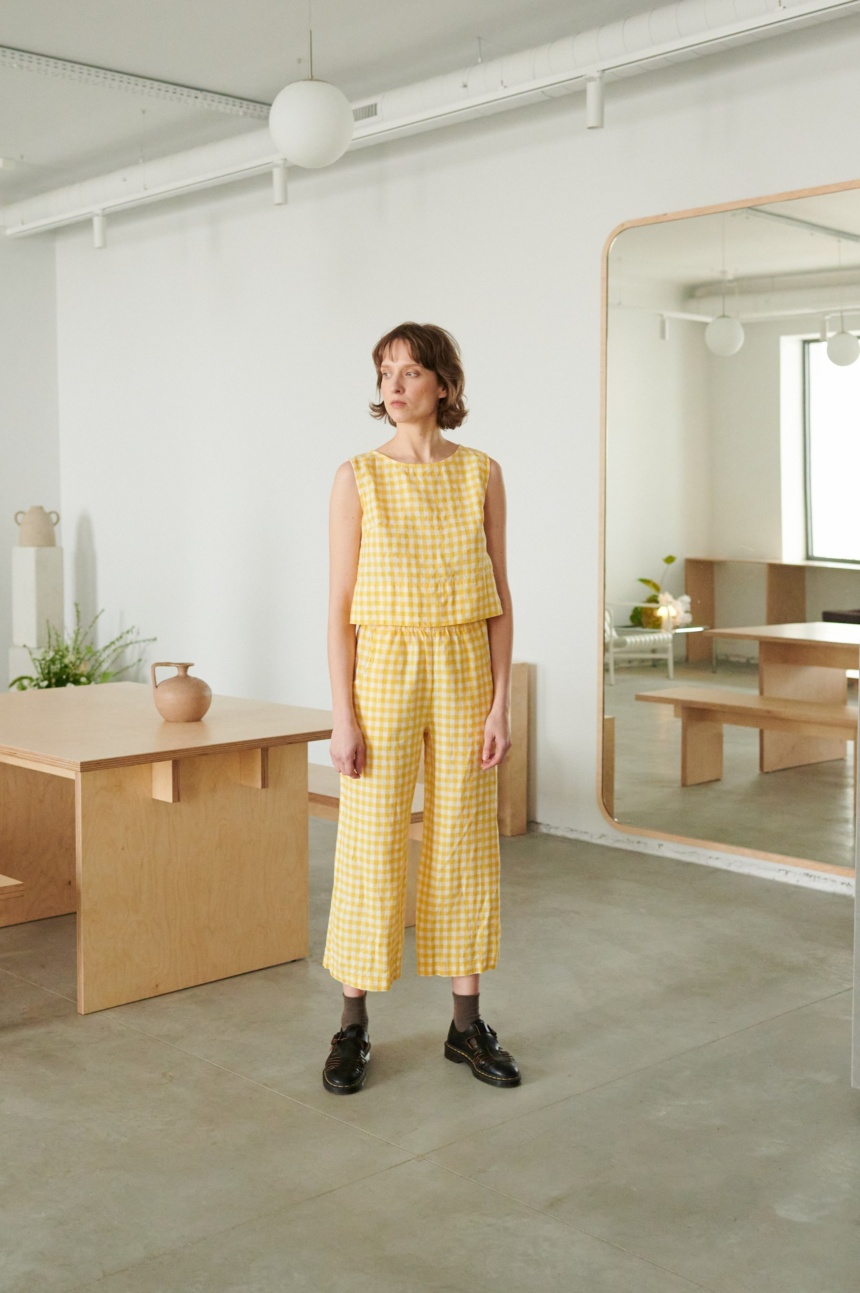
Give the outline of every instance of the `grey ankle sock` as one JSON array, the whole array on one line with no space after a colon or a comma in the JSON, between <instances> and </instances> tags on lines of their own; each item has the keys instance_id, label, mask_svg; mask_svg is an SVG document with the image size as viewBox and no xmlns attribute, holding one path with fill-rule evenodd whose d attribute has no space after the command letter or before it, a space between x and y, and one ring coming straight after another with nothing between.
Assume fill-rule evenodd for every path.
<instances>
[{"instance_id":1,"label":"grey ankle sock","mask_svg":"<svg viewBox=\"0 0 860 1293\"><path fill-rule=\"evenodd\" d=\"M365 993L358 997L350 997L343 993L343 1009L341 1023L341 1028L345 1029L351 1025L359 1025L366 1029L368 1028L367 998Z\"/></svg>"},{"instance_id":2,"label":"grey ankle sock","mask_svg":"<svg viewBox=\"0 0 860 1293\"><path fill-rule=\"evenodd\" d=\"M454 1023L455 1028L462 1033L469 1025L481 1017L479 1006L480 994L470 995L459 995L454 992L453 997Z\"/></svg>"}]
</instances>

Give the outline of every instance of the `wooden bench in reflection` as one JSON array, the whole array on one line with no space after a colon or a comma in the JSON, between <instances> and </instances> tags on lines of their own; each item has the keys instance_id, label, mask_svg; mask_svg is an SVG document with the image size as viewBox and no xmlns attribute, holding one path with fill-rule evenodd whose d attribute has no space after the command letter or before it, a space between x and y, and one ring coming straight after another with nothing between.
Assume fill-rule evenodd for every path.
<instances>
[{"instance_id":1,"label":"wooden bench in reflection","mask_svg":"<svg viewBox=\"0 0 860 1293\"><path fill-rule=\"evenodd\" d=\"M673 705L675 716L681 718L681 785L689 786L720 780L723 774L723 728L725 724L793 734L803 737L838 738L847 741L857 739L858 712L856 706L823 704L718 687L679 686L635 695L638 701Z\"/></svg>"}]
</instances>

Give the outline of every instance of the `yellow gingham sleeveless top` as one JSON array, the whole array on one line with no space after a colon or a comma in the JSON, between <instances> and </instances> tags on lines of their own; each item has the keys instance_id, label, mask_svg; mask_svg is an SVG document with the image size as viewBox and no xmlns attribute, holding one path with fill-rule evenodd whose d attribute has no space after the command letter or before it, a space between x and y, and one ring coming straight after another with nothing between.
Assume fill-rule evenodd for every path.
<instances>
[{"instance_id":1,"label":"yellow gingham sleeveless top","mask_svg":"<svg viewBox=\"0 0 860 1293\"><path fill-rule=\"evenodd\" d=\"M490 468L488 455L462 445L442 461L424 464L401 463L375 450L351 459L362 508L362 534L356 583L351 608L351 624L437 627L471 622L499 615L502 609L486 544L483 509Z\"/></svg>"}]
</instances>

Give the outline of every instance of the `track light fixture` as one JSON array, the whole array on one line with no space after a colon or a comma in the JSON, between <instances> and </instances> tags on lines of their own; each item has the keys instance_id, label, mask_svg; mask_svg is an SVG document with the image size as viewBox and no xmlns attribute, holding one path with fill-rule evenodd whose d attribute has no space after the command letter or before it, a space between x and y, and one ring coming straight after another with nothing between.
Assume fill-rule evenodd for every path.
<instances>
[{"instance_id":1,"label":"track light fixture","mask_svg":"<svg viewBox=\"0 0 860 1293\"><path fill-rule=\"evenodd\" d=\"M604 102L603 73L599 72L586 78L586 129L599 129L604 127Z\"/></svg>"}]
</instances>

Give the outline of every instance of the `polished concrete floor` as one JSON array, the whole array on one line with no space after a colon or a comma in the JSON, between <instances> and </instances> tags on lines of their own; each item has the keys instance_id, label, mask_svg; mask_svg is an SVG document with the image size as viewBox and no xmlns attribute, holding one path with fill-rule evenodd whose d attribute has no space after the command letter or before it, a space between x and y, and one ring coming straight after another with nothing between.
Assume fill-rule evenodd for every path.
<instances>
[{"instance_id":1,"label":"polished concrete floor","mask_svg":"<svg viewBox=\"0 0 860 1293\"><path fill-rule=\"evenodd\" d=\"M676 665L674 683L668 679L665 665L631 664L617 668L615 686L605 686L605 712L616 718L616 818L621 822L686 837L809 860L837 867L853 868L854 792L854 746L848 745L845 759L764 774L759 773L759 735L756 729L724 726L724 773L722 781L684 788L680 784L680 723L670 705L635 701L636 692L654 691L684 683L758 691L757 666L721 661L716 676L708 666Z\"/></svg>"},{"instance_id":2,"label":"polished concrete floor","mask_svg":"<svg viewBox=\"0 0 860 1293\"><path fill-rule=\"evenodd\" d=\"M416 979L409 933L405 975L391 993L372 998L373 1060L367 1088L350 1098L324 1092L319 1072L340 1012L338 988L320 966L335 828L312 822L312 954L308 960L84 1017L74 1011L74 921L63 918L0 930L0 1286L3 1293L357 1293L574 1291L578 1293L855 1293L860 1269L860 1094L849 1087L852 904L845 898L661 858L536 835L504 842L503 959L483 984L484 1013L522 1064L524 1083L516 1090L489 1089L441 1056L451 1008L446 981Z\"/></svg>"}]
</instances>

